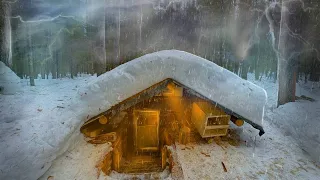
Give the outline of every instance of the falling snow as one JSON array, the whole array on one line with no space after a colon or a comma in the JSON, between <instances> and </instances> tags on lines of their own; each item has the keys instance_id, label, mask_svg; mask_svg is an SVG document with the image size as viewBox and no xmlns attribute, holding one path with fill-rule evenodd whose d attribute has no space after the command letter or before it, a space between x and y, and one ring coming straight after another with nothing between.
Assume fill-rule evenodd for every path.
<instances>
[{"instance_id":1,"label":"falling snow","mask_svg":"<svg viewBox=\"0 0 320 180\"><path fill-rule=\"evenodd\" d=\"M246 122L241 128L232 125L228 135L219 139L204 140L186 145L176 143L174 149L185 179L320 179L320 88L319 77L320 59L318 34L319 30L319 3L315 1L291 0L275 1L254 1L232 0L228 1L184 0L71 0L67 1L45 0L28 1L6 0L0 2L0 160L0 179L8 180L15 179L39 180L58 179L126 179L128 175L113 171L108 176L98 172L96 166L103 156L112 150L111 142L101 145L88 144L79 130L84 122L102 112L107 110L128 98L161 81L171 78L237 115L242 117ZM285 65L294 62L294 66L286 69L297 68L296 101L277 107L279 80L292 74L278 75L284 68L277 68L277 62L283 61ZM281 17L291 6L290 12L293 17L290 22L285 22ZM160 175L161 179L174 179L166 168ZM30 79L35 76L35 86L30 86ZM302 24L295 27L296 19ZM258 135L265 132L263 136Z\"/></svg>"}]
</instances>

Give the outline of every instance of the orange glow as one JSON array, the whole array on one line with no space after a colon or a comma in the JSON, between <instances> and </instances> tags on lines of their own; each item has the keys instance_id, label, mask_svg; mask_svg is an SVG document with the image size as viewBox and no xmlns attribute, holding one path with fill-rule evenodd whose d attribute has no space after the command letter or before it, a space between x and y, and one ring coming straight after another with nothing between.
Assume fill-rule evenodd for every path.
<instances>
[{"instance_id":1,"label":"orange glow","mask_svg":"<svg viewBox=\"0 0 320 180\"><path fill-rule=\"evenodd\" d=\"M239 127L243 125L244 123L244 121L240 119L233 119L232 117L231 121L236 125Z\"/></svg>"},{"instance_id":2,"label":"orange glow","mask_svg":"<svg viewBox=\"0 0 320 180\"><path fill-rule=\"evenodd\" d=\"M168 84L166 88L168 89L166 91L162 93L162 96L175 96L182 97L183 88L176 85L172 82L168 83Z\"/></svg>"}]
</instances>

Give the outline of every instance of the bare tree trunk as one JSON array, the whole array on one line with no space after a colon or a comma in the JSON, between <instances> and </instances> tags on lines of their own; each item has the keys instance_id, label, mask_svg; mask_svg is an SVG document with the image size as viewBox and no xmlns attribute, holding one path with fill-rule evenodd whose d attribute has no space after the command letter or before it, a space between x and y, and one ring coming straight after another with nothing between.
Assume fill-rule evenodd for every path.
<instances>
[{"instance_id":1,"label":"bare tree trunk","mask_svg":"<svg viewBox=\"0 0 320 180\"><path fill-rule=\"evenodd\" d=\"M72 80L74 77L74 70L73 57L71 56L69 60L69 66L70 76ZM72 47L71 50L73 50Z\"/></svg>"},{"instance_id":2,"label":"bare tree trunk","mask_svg":"<svg viewBox=\"0 0 320 180\"><path fill-rule=\"evenodd\" d=\"M118 32L117 37L118 35L117 40L117 60L116 65L119 65L121 60L120 57L121 59L120 55L121 57L121 47L120 43L121 37L121 15L120 8L119 6L118 13Z\"/></svg>"},{"instance_id":3,"label":"bare tree trunk","mask_svg":"<svg viewBox=\"0 0 320 180\"><path fill-rule=\"evenodd\" d=\"M50 63L51 67L52 79L56 79L57 77L56 70L55 66L56 66L55 62L53 61L54 57L53 55L52 62Z\"/></svg>"},{"instance_id":4,"label":"bare tree trunk","mask_svg":"<svg viewBox=\"0 0 320 180\"><path fill-rule=\"evenodd\" d=\"M311 60L311 67L309 73L310 71L310 75L309 80L314 82L318 82L320 79L320 63L316 57L315 56L317 55L315 55L310 58Z\"/></svg>"},{"instance_id":5,"label":"bare tree trunk","mask_svg":"<svg viewBox=\"0 0 320 180\"><path fill-rule=\"evenodd\" d=\"M56 78L58 79L60 77L59 66L59 60L60 56L59 58L59 53L57 49L55 53L56 67Z\"/></svg>"},{"instance_id":6,"label":"bare tree trunk","mask_svg":"<svg viewBox=\"0 0 320 180\"><path fill-rule=\"evenodd\" d=\"M244 60L242 61L240 67L241 65L241 74L240 72L241 78L242 78L246 80L249 78L247 76L249 68L247 61L246 63L246 60Z\"/></svg>"},{"instance_id":7,"label":"bare tree trunk","mask_svg":"<svg viewBox=\"0 0 320 180\"><path fill-rule=\"evenodd\" d=\"M219 59L217 64L220 66L223 66L224 59L225 53L225 47L226 34L224 30L224 27L226 27L225 8L224 10L225 6L224 0L221 0L220 3L220 14L221 12L220 19L220 23L219 23L221 27L219 33L220 37L219 46Z\"/></svg>"},{"instance_id":8,"label":"bare tree trunk","mask_svg":"<svg viewBox=\"0 0 320 180\"><path fill-rule=\"evenodd\" d=\"M102 7L97 10L99 12L97 18L96 16L98 23L98 35L96 38L96 55L99 59L99 62L97 62L98 66L96 66L96 72L98 76L106 71L107 67L106 57L106 53L105 34L105 0L102 0L102 4L99 6Z\"/></svg>"},{"instance_id":9,"label":"bare tree trunk","mask_svg":"<svg viewBox=\"0 0 320 180\"><path fill-rule=\"evenodd\" d=\"M278 106L286 103L295 101L296 79L297 60L298 54L297 52L301 52L302 46L302 42L297 39L296 36L300 36L301 32L302 24L302 16L300 15L303 11L301 2L295 1L283 0L281 11L280 31L279 35L278 54Z\"/></svg>"},{"instance_id":10,"label":"bare tree trunk","mask_svg":"<svg viewBox=\"0 0 320 180\"><path fill-rule=\"evenodd\" d=\"M32 41L31 28L31 24L26 24L27 28L28 38L28 48L29 46L28 51L29 49L28 56L28 62L29 72L30 84L31 86L35 86L34 77L33 60L33 54Z\"/></svg>"},{"instance_id":11,"label":"bare tree trunk","mask_svg":"<svg viewBox=\"0 0 320 180\"><path fill-rule=\"evenodd\" d=\"M12 67L12 46L11 39L12 41L11 28L11 19L10 21L11 11L10 4L2 1L1 3L0 1L0 61L4 62L8 67Z\"/></svg>"}]
</instances>

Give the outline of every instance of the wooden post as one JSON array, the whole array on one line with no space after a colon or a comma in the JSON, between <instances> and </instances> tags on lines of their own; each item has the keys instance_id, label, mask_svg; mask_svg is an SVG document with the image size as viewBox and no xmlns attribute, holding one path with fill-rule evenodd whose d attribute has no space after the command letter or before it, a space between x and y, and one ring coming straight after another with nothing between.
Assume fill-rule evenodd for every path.
<instances>
[{"instance_id":1,"label":"wooden post","mask_svg":"<svg viewBox=\"0 0 320 180\"><path fill-rule=\"evenodd\" d=\"M184 144L184 145L188 143L189 143L190 139L190 128L189 128L186 126L185 126L182 128L181 129L179 133L179 142L180 144Z\"/></svg>"}]
</instances>

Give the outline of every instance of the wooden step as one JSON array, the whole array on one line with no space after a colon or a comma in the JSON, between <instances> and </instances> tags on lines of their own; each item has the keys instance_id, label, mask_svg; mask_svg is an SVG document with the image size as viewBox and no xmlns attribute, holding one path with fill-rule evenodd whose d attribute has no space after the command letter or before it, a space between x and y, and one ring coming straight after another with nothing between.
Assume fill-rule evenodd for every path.
<instances>
[{"instance_id":1,"label":"wooden step","mask_svg":"<svg viewBox=\"0 0 320 180\"><path fill-rule=\"evenodd\" d=\"M129 160L125 160L121 162L120 169L121 172L130 174L139 173L140 173L161 172L162 168L161 167L161 158L156 156L148 156L145 155L141 156L134 156Z\"/></svg>"}]
</instances>

